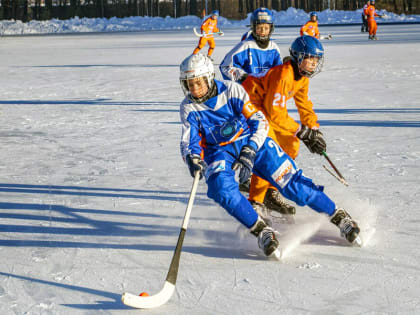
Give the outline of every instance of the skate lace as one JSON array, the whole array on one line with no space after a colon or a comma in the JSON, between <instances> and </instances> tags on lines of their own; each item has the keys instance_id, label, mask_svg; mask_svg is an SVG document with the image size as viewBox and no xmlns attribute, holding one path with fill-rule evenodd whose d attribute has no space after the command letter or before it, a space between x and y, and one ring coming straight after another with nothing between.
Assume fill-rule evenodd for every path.
<instances>
[{"instance_id":1,"label":"skate lace","mask_svg":"<svg viewBox=\"0 0 420 315\"><path fill-rule=\"evenodd\" d=\"M272 191L270 195L270 196L272 200L273 201L279 205L285 207L283 206L288 206L288 205L285 200L281 196L278 192L274 191Z\"/></svg>"},{"instance_id":2,"label":"skate lace","mask_svg":"<svg viewBox=\"0 0 420 315\"><path fill-rule=\"evenodd\" d=\"M275 239L275 234L273 229L269 227L265 227L260 233L258 237L258 244L260 248L264 249L269 246L271 242Z\"/></svg>"},{"instance_id":3,"label":"skate lace","mask_svg":"<svg viewBox=\"0 0 420 315\"><path fill-rule=\"evenodd\" d=\"M351 232L354 227L354 223L352 219L349 217L345 217L341 220L340 225L340 230L341 234L345 236L346 235Z\"/></svg>"}]
</instances>

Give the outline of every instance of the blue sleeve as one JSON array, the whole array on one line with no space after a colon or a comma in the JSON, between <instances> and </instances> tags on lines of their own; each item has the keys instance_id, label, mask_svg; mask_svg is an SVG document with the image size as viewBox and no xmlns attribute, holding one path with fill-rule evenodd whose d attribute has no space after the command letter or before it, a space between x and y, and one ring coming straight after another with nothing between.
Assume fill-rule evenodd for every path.
<instances>
[{"instance_id":1,"label":"blue sleeve","mask_svg":"<svg viewBox=\"0 0 420 315\"><path fill-rule=\"evenodd\" d=\"M188 154L195 154L200 155L202 151L202 147L200 146L200 142L202 139L200 135L199 122L196 115L192 111L188 114L181 112L181 121L183 125L182 128L181 145L180 143L181 154L184 160Z\"/></svg>"},{"instance_id":2,"label":"blue sleeve","mask_svg":"<svg viewBox=\"0 0 420 315\"><path fill-rule=\"evenodd\" d=\"M224 80L237 81L242 75L247 74L245 67L245 65L249 63L248 56L248 50L243 48L243 43L241 42L234 47L225 57L221 63L219 67L221 73Z\"/></svg>"},{"instance_id":3,"label":"blue sleeve","mask_svg":"<svg viewBox=\"0 0 420 315\"><path fill-rule=\"evenodd\" d=\"M280 53L277 53L275 57L274 58L273 63L273 67L279 65L283 64L282 59L280 55Z\"/></svg>"}]
</instances>

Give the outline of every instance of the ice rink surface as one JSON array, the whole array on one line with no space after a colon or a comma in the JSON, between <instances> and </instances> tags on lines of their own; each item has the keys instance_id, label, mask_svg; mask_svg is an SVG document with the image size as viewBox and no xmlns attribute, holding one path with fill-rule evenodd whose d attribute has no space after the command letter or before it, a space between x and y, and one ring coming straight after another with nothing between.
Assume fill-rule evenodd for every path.
<instances>
[{"instance_id":1,"label":"ice rink surface","mask_svg":"<svg viewBox=\"0 0 420 315\"><path fill-rule=\"evenodd\" d=\"M192 52L198 41L191 30L3 37L0 41L0 314L334 314L414 314L420 312L419 222L420 170L420 25L378 25L378 41L369 41L359 26L320 27L321 34L332 34L333 40L323 42L327 57L323 72L311 80L310 94L328 145L328 153L350 184L346 188L323 169L324 159L310 154L303 146L297 164L340 205L346 208L361 225L374 225L377 231L367 247L349 248L335 229L327 224L292 252L283 262L269 261L261 253L254 238L242 230L233 218L207 198L205 183L201 182L184 244L176 291L171 300L159 309L134 311L119 302L122 292L154 294L162 288L178 235L192 181L179 153L180 127L178 109L183 96L178 79L179 63ZM215 64L219 64L223 57L239 40L246 28L224 29L225 37L216 37ZM285 56L299 28L277 28L273 37ZM298 208L297 220L317 215L309 209ZM289 114L298 117L294 103L289 102ZM298 227L292 236L301 234Z\"/></svg>"}]
</instances>

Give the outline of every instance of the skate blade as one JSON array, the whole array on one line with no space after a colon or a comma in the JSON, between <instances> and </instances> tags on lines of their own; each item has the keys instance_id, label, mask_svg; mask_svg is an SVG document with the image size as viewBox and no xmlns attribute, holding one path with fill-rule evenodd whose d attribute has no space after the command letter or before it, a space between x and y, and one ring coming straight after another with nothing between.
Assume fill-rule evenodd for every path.
<instances>
[{"instance_id":1,"label":"skate blade","mask_svg":"<svg viewBox=\"0 0 420 315\"><path fill-rule=\"evenodd\" d=\"M363 242L360 236L358 236L352 243L353 246L357 247L361 247L363 246Z\"/></svg>"},{"instance_id":2,"label":"skate blade","mask_svg":"<svg viewBox=\"0 0 420 315\"><path fill-rule=\"evenodd\" d=\"M364 247L368 245L368 244L371 240L376 231L376 228L373 227L369 228L368 228L362 231L360 235L357 237L361 239L361 243L360 247Z\"/></svg>"},{"instance_id":3,"label":"skate blade","mask_svg":"<svg viewBox=\"0 0 420 315\"><path fill-rule=\"evenodd\" d=\"M282 256L282 254L281 250L277 248L277 249L267 257L272 258L273 258L277 260L281 260Z\"/></svg>"}]
</instances>

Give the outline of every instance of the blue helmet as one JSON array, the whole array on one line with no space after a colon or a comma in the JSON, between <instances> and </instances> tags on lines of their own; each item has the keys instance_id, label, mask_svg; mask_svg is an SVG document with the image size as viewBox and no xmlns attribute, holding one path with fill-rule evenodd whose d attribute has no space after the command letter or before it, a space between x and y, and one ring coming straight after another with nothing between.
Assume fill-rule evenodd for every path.
<instances>
[{"instance_id":1,"label":"blue helmet","mask_svg":"<svg viewBox=\"0 0 420 315\"><path fill-rule=\"evenodd\" d=\"M304 35L297 38L292 44L289 50L293 61L295 61L299 67L300 75L308 77L312 77L321 71L324 61L324 49L320 41L316 38L308 35ZM300 67L303 59L314 57L318 59L317 65L315 69L311 71L309 71Z\"/></svg>"},{"instance_id":2,"label":"blue helmet","mask_svg":"<svg viewBox=\"0 0 420 315\"><path fill-rule=\"evenodd\" d=\"M269 11L267 8L262 7L257 9L252 13L251 18L251 24L263 24L261 23L273 24L273 19L274 21L273 14L270 9Z\"/></svg>"},{"instance_id":3,"label":"blue helmet","mask_svg":"<svg viewBox=\"0 0 420 315\"><path fill-rule=\"evenodd\" d=\"M212 15L219 16L219 10L213 10L211 15L214 16Z\"/></svg>"},{"instance_id":4,"label":"blue helmet","mask_svg":"<svg viewBox=\"0 0 420 315\"><path fill-rule=\"evenodd\" d=\"M268 42L272 33L274 29L274 17L272 11L266 8L262 7L257 9L252 13L250 20L252 29L253 38L254 37L257 41ZM256 34L256 26L259 24L269 24L271 25L270 32L267 36L260 36Z\"/></svg>"},{"instance_id":5,"label":"blue helmet","mask_svg":"<svg viewBox=\"0 0 420 315\"><path fill-rule=\"evenodd\" d=\"M317 12L313 11L315 12L311 12L310 15L310 17L315 16L318 18L318 16Z\"/></svg>"}]
</instances>

